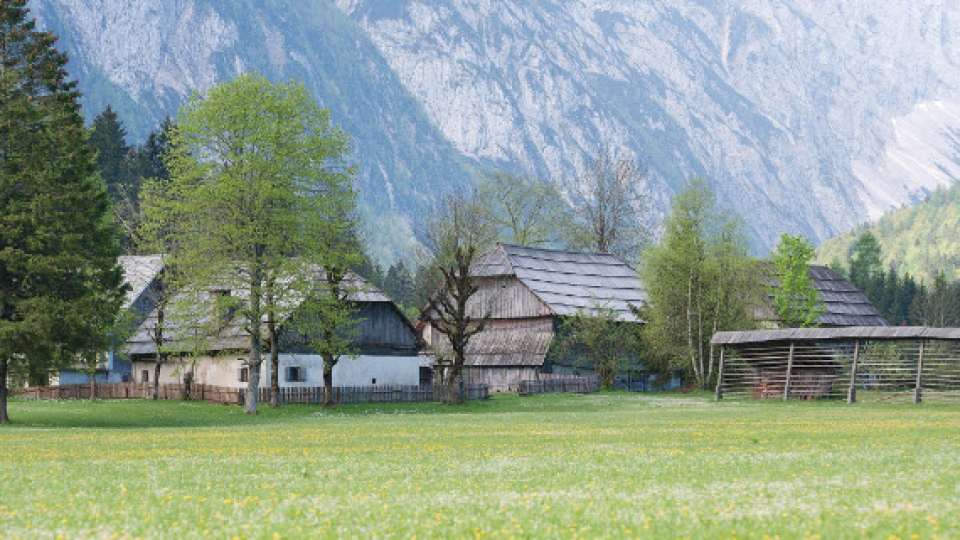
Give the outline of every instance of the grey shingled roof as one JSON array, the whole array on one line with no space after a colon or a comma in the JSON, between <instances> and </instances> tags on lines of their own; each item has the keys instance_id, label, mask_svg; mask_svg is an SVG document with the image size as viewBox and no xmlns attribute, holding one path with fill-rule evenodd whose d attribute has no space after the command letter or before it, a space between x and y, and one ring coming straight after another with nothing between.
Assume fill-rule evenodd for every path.
<instances>
[{"instance_id":1,"label":"grey shingled roof","mask_svg":"<svg viewBox=\"0 0 960 540\"><path fill-rule=\"evenodd\" d=\"M888 326L887 322L866 296L854 285L826 266L810 265L808 269L808 274L819 294L827 311L818 319L819 325L834 327L865 326ZM778 286L779 282L774 276L776 272L772 264L768 264L765 271L771 276L767 278L767 284L774 287ZM777 321L778 317L773 310L771 295L769 311L761 318L767 320Z\"/></svg>"},{"instance_id":2,"label":"grey shingled roof","mask_svg":"<svg viewBox=\"0 0 960 540\"><path fill-rule=\"evenodd\" d=\"M630 304L639 308L647 301L637 272L613 255L593 253L582 253L502 244L480 259L483 275L514 275L558 316L574 315L578 309L589 309L599 304L616 311L620 320L636 322L637 318L629 309Z\"/></svg>"},{"instance_id":3,"label":"grey shingled roof","mask_svg":"<svg viewBox=\"0 0 960 540\"><path fill-rule=\"evenodd\" d=\"M815 286L819 290L827 311L819 320L820 324L830 326L889 326L876 308L869 300L863 292L829 268L824 266L809 266L809 275Z\"/></svg>"},{"instance_id":4,"label":"grey shingled roof","mask_svg":"<svg viewBox=\"0 0 960 540\"><path fill-rule=\"evenodd\" d=\"M859 340L870 341L897 340L937 340L960 341L960 328L900 327L861 326L860 327L790 329L735 332L717 332L710 342L714 345L739 345L778 342L802 341L815 342L839 342Z\"/></svg>"},{"instance_id":5,"label":"grey shingled roof","mask_svg":"<svg viewBox=\"0 0 960 540\"><path fill-rule=\"evenodd\" d=\"M183 353L191 349L191 340L196 341L198 328L205 328L209 323L209 316L207 312L211 301L206 291L201 293L201 299L189 300L184 294L173 300L172 305L179 305L187 311L193 311L188 307L193 305L200 315L184 315L182 319L197 319L192 321L182 320L170 320L177 318L176 309L171 308L167 314L165 342L173 348L182 348ZM241 316L237 316L215 332L203 337L203 348L209 352L215 352L233 350L243 350L249 347L249 335L244 329L247 319ZM139 326L134 334L127 340L124 353L136 355L156 354L156 346L152 337L158 318L158 310L154 309ZM344 281L354 290L347 296L350 301L358 303L392 303L392 299L372 284L356 274L349 273ZM300 300L292 298L287 309L292 312ZM413 326L399 308L397 312L408 325Z\"/></svg>"},{"instance_id":6,"label":"grey shingled roof","mask_svg":"<svg viewBox=\"0 0 960 540\"><path fill-rule=\"evenodd\" d=\"M163 255L149 255L147 256L121 256L118 261L123 270L125 282L131 286L126 295L122 308L127 309L140 298L163 268Z\"/></svg>"}]
</instances>

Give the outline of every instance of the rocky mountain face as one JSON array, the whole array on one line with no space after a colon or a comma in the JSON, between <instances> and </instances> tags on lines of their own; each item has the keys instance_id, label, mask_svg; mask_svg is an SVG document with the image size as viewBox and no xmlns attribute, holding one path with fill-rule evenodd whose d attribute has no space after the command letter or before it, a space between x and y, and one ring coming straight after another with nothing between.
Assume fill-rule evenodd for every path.
<instances>
[{"instance_id":1,"label":"rocky mountain face","mask_svg":"<svg viewBox=\"0 0 960 540\"><path fill-rule=\"evenodd\" d=\"M110 101L140 135L194 92L243 70L258 70L276 78L302 77L354 137L364 210L378 254L387 261L404 250L419 214L445 189L470 182L471 171L495 165L552 179L568 190L577 190L577 172L596 149L606 147L638 158L648 169L648 187L661 211L687 176L703 176L714 184L721 203L746 217L758 252L773 246L780 232L802 233L819 241L892 209L918 200L960 175L960 4L947 0L773 0L764 3L741 0L539 0L535 2L495 2L488 0L281 0L173 0L149 3L120 0L35 0L32 5L43 23L63 36L93 115Z\"/></svg>"},{"instance_id":2,"label":"rocky mountain face","mask_svg":"<svg viewBox=\"0 0 960 540\"><path fill-rule=\"evenodd\" d=\"M70 74L80 81L86 115L91 118L111 103L135 141L140 141L168 115L176 115L179 106L193 94L245 71L259 71L274 80L299 79L314 91L321 104L330 108L333 119L352 135L352 148L358 168L359 204L373 256L387 263L411 252L418 217L428 210L442 189L472 183L471 160L462 156L432 123L415 97L407 91L366 33L333 4L324 1L276 0L163 0L159 2L133 2L126 0L37 0L30 5L40 25L56 32L71 58Z\"/></svg>"}]
</instances>

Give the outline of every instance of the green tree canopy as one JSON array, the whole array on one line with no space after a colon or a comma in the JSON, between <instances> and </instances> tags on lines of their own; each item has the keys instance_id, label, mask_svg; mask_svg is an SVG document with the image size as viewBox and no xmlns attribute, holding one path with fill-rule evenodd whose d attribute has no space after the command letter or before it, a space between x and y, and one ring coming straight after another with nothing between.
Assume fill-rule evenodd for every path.
<instances>
[{"instance_id":1,"label":"green tree canopy","mask_svg":"<svg viewBox=\"0 0 960 540\"><path fill-rule=\"evenodd\" d=\"M164 238L162 245L174 247L167 263L181 282L179 290L195 289L198 294L214 288L236 290L234 307L245 322L250 346L250 375L245 411L256 414L263 344L264 321L277 321L285 302L329 293L329 286L336 288L357 255L355 243L347 240L354 225L353 169L344 164L348 149L348 136L331 122L329 111L320 108L301 83L273 84L260 75L246 74L212 88L205 96L195 95L181 111L170 135L167 165L169 180L155 179L144 185L145 237Z\"/></svg>"},{"instance_id":2,"label":"green tree canopy","mask_svg":"<svg viewBox=\"0 0 960 540\"><path fill-rule=\"evenodd\" d=\"M646 323L642 334L652 353L674 367L681 368L702 388L707 388L714 378L715 361L710 342L714 332L752 328L754 324L751 315L762 300L763 287L759 270L749 256L742 219L722 214L716 206L714 192L703 179L695 179L688 182L684 190L674 196L660 243L648 249L641 263L641 277L648 293L648 305L640 312Z\"/></svg>"},{"instance_id":3,"label":"green tree canopy","mask_svg":"<svg viewBox=\"0 0 960 540\"><path fill-rule=\"evenodd\" d=\"M820 318L827 310L813 281L809 276L809 264L814 256L814 249L808 240L799 235L794 237L785 233L780 236L778 247L772 258L775 267L777 284L773 286L771 292L774 299L774 307L784 326L805 328L818 326Z\"/></svg>"},{"instance_id":4,"label":"green tree canopy","mask_svg":"<svg viewBox=\"0 0 960 540\"><path fill-rule=\"evenodd\" d=\"M0 172L0 422L7 422L7 378L11 370L44 375L50 368L83 360L92 361L109 346L108 329L114 324L123 298L124 286L109 198L96 177L95 151L89 144L78 101L77 83L67 80L67 57L55 49L56 36L36 31L34 21L29 20L25 0L0 1Z\"/></svg>"}]
</instances>

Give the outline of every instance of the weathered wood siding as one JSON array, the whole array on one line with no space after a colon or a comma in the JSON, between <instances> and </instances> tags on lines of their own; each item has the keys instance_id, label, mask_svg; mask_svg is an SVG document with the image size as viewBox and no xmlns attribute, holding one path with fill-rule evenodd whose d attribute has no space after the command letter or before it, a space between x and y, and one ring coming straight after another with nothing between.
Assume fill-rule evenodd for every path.
<instances>
[{"instance_id":1,"label":"weathered wood siding","mask_svg":"<svg viewBox=\"0 0 960 540\"><path fill-rule=\"evenodd\" d=\"M551 315L551 310L519 280L515 277L496 277L479 279L479 290L470 300L468 305L470 316L479 318L489 312L492 319L510 319L542 317Z\"/></svg>"},{"instance_id":2,"label":"weathered wood siding","mask_svg":"<svg viewBox=\"0 0 960 540\"><path fill-rule=\"evenodd\" d=\"M357 316L362 320L358 325L357 344L361 349L366 350L386 349L412 351L416 349L416 337L414 329L407 323L392 305L385 303L368 303L361 305Z\"/></svg>"},{"instance_id":3,"label":"weathered wood siding","mask_svg":"<svg viewBox=\"0 0 960 540\"><path fill-rule=\"evenodd\" d=\"M359 303L355 317L357 321L356 334L353 341L354 349L360 355L388 355L392 354L415 355L417 351L417 342L415 329L408 323L392 304L385 302ZM310 354L309 340L295 327L289 325L283 329L280 339L280 352Z\"/></svg>"}]
</instances>

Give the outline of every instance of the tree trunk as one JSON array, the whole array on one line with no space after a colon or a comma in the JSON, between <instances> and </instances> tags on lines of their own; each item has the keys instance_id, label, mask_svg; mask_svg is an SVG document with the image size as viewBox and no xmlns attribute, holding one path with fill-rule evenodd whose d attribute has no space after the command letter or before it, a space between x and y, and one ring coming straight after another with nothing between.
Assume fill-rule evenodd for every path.
<instances>
[{"instance_id":1,"label":"tree trunk","mask_svg":"<svg viewBox=\"0 0 960 540\"><path fill-rule=\"evenodd\" d=\"M181 398L184 402L190 400L192 392L193 372L189 371L190 372L185 373L183 379L183 388Z\"/></svg>"},{"instance_id":2,"label":"tree trunk","mask_svg":"<svg viewBox=\"0 0 960 540\"><path fill-rule=\"evenodd\" d=\"M7 406L8 396L7 376L8 368L8 360L3 358L0 362L0 424L9 424L10 420L8 414Z\"/></svg>"},{"instance_id":3,"label":"tree trunk","mask_svg":"<svg viewBox=\"0 0 960 540\"><path fill-rule=\"evenodd\" d=\"M162 362L159 355L158 355L155 367L154 380L153 397L154 401L159 399L159 385L161 364Z\"/></svg>"},{"instance_id":4,"label":"tree trunk","mask_svg":"<svg viewBox=\"0 0 960 540\"><path fill-rule=\"evenodd\" d=\"M96 385L96 363L90 373L90 401L92 402L96 401L97 388Z\"/></svg>"},{"instance_id":5,"label":"tree trunk","mask_svg":"<svg viewBox=\"0 0 960 540\"><path fill-rule=\"evenodd\" d=\"M272 313L267 321L270 347L270 364L271 368L270 385L270 406L276 409L279 405L279 359L276 326Z\"/></svg>"},{"instance_id":6,"label":"tree trunk","mask_svg":"<svg viewBox=\"0 0 960 540\"><path fill-rule=\"evenodd\" d=\"M245 405L245 414L258 414L258 396L260 380L260 371L262 363L262 338L260 329L262 321L261 299L262 279L262 269L259 263L259 250L256 259L253 263L253 272L251 278L249 323L250 323L250 358L248 362L249 372L249 377Z\"/></svg>"},{"instance_id":7,"label":"tree trunk","mask_svg":"<svg viewBox=\"0 0 960 540\"><path fill-rule=\"evenodd\" d=\"M329 409L334 408L335 404L333 400L332 391L332 372L335 362L332 356L324 355L324 369L323 373L324 389L324 394L323 407Z\"/></svg>"},{"instance_id":8,"label":"tree trunk","mask_svg":"<svg viewBox=\"0 0 960 540\"><path fill-rule=\"evenodd\" d=\"M163 341L163 329L164 321L165 303L161 302L158 308L158 312L157 325L154 334L154 341L157 348L154 378L153 400L159 400L159 385L161 365L164 359L164 354L162 353Z\"/></svg>"},{"instance_id":9,"label":"tree trunk","mask_svg":"<svg viewBox=\"0 0 960 540\"><path fill-rule=\"evenodd\" d=\"M693 343L693 332L692 323L693 279L691 275L688 279L688 293L686 309L687 337L688 352L689 352L695 380L699 384L701 378L697 368L696 355Z\"/></svg>"},{"instance_id":10,"label":"tree trunk","mask_svg":"<svg viewBox=\"0 0 960 540\"><path fill-rule=\"evenodd\" d=\"M462 368L465 364L465 352L462 350L455 350L453 362L451 366L448 381L448 394L446 398L447 403L452 404L461 404L463 400L458 389L458 384L461 378Z\"/></svg>"}]
</instances>

